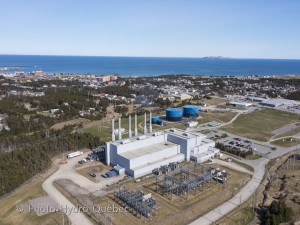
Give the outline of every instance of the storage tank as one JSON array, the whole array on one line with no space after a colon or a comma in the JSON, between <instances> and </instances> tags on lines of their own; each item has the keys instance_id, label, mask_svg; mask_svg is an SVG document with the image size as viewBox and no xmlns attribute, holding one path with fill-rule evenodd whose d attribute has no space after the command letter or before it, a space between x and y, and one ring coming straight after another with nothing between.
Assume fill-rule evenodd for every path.
<instances>
[{"instance_id":1,"label":"storage tank","mask_svg":"<svg viewBox=\"0 0 300 225\"><path fill-rule=\"evenodd\" d=\"M167 120L172 121L178 121L182 120L183 113L182 109L176 108L170 108L166 109L166 116Z\"/></svg>"},{"instance_id":2,"label":"storage tank","mask_svg":"<svg viewBox=\"0 0 300 225\"><path fill-rule=\"evenodd\" d=\"M186 117L195 117L199 115L199 106L193 105L187 105L183 106L183 116Z\"/></svg>"},{"instance_id":3,"label":"storage tank","mask_svg":"<svg viewBox=\"0 0 300 225\"><path fill-rule=\"evenodd\" d=\"M160 120L159 116L153 116L152 119L152 123L154 124L158 124Z\"/></svg>"}]
</instances>

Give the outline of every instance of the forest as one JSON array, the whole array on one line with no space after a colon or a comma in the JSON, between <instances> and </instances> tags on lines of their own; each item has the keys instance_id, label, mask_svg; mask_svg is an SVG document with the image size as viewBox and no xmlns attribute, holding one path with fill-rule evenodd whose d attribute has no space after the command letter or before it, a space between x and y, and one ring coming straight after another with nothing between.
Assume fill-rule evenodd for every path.
<instances>
[{"instance_id":1,"label":"forest","mask_svg":"<svg viewBox=\"0 0 300 225\"><path fill-rule=\"evenodd\" d=\"M4 195L12 191L32 177L42 172L51 165L51 158L64 152L73 151L84 148L91 148L97 147L102 144L100 139L89 134L73 133L68 132L65 134L61 134L56 136L52 136L52 138L46 138L42 141L36 141L29 145L25 145L14 150L15 151L4 152L0 152L0 196Z\"/></svg>"},{"instance_id":2,"label":"forest","mask_svg":"<svg viewBox=\"0 0 300 225\"><path fill-rule=\"evenodd\" d=\"M290 222L292 220L293 212L291 208L287 207L287 206L283 200L276 201L278 200L273 200L270 206L265 209L264 215L262 224L269 225L278 225L282 223Z\"/></svg>"}]
</instances>

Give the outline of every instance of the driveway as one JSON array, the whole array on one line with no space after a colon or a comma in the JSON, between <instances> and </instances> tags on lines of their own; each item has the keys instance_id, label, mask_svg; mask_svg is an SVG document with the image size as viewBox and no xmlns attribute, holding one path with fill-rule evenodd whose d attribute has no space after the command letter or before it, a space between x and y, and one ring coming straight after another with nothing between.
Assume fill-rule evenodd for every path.
<instances>
[{"instance_id":1,"label":"driveway","mask_svg":"<svg viewBox=\"0 0 300 225\"><path fill-rule=\"evenodd\" d=\"M80 186L88 191L97 195L104 195L106 191L100 190L107 185L117 181L123 179L124 175L116 177L110 178L104 180L99 183L95 183L85 177L81 175L76 172L75 167L77 165L78 161L87 157L88 153L81 155L81 156L69 159L67 164L60 165L59 169L47 179L43 182L42 187L55 202L63 209L68 209L67 215L72 224L77 225L92 225L93 223L82 213L78 211L76 206L71 202L62 194L59 192L53 184L54 181L60 179L68 179L72 181L76 184ZM70 208L76 211L75 212L69 213Z\"/></svg>"}]
</instances>

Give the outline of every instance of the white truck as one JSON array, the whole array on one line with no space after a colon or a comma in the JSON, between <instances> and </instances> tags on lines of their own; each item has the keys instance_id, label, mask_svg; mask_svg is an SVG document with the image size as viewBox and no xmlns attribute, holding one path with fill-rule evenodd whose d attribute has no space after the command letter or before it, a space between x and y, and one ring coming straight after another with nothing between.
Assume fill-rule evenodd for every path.
<instances>
[{"instance_id":1,"label":"white truck","mask_svg":"<svg viewBox=\"0 0 300 225\"><path fill-rule=\"evenodd\" d=\"M67 158L71 158L79 156L83 154L83 152L81 151L75 151L77 152L69 153L67 156Z\"/></svg>"}]
</instances>

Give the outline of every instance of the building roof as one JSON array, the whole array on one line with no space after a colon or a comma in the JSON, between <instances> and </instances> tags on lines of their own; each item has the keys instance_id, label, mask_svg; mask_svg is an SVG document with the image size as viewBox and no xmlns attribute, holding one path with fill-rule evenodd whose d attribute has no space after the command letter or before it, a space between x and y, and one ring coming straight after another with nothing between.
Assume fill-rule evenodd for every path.
<instances>
[{"instance_id":1,"label":"building roof","mask_svg":"<svg viewBox=\"0 0 300 225\"><path fill-rule=\"evenodd\" d=\"M136 149L131 151L129 151L122 153L118 154L121 156L128 159L129 160L152 154L152 153L161 151L178 145L168 141L165 141L160 143L151 145L141 148Z\"/></svg>"},{"instance_id":2,"label":"building roof","mask_svg":"<svg viewBox=\"0 0 300 225\"><path fill-rule=\"evenodd\" d=\"M241 105L247 107L252 105L252 103L241 102L237 102L231 101L230 104L237 105Z\"/></svg>"},{"instance_id":3,"label":"building roof","mask_svg":"<svg viewBox=\"0 0 300 225\"><path fill-rule=\"evenodd\" d=\"M278 99L272 98L274 99L267 99L263 101L262 100L262 104L272 105L276 106L283 105L293 105L294 103L294 101L293 100L283 99Z\"/></svg>"},{"instance_id":4,"label":"building roof","mask_svg":"<svg viewBox=\"0 0 300 225\"><path fill-rule=\"evenodd\" d=\"M183 130L175 128L171 128L164 131L171 134L173 134L180 137L185 139L189 139L199 137L205 137L205 135L198 133L197 134L193 133Z\"/></svg>"}]
</instances>

